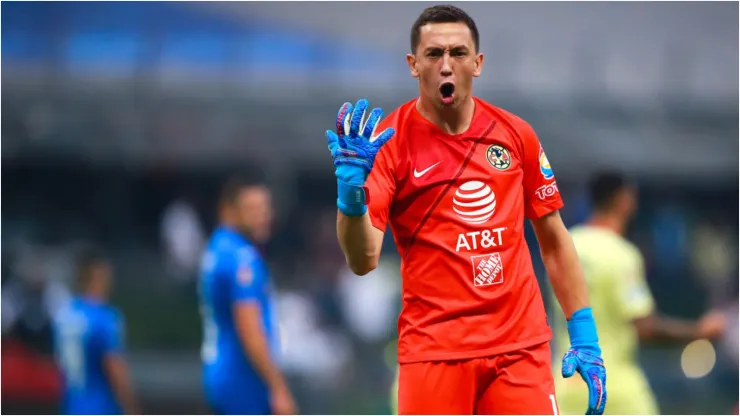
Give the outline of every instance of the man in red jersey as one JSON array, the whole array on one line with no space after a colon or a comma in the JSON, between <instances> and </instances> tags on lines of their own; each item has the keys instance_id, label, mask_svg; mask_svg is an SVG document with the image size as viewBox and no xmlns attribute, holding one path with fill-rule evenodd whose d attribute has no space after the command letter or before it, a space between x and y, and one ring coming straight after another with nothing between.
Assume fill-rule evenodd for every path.
<instances>
[{"instance_id":1,"label":"man in red jersey","mask_svg":"<svg viewBox=\"0 0 740 416\"><path fill-rule=\"evenodd\" d=\"M586 286L573 243L557 211L563 206L550 164L532 128L524 120L472 96L472 80L480 75L484 59L478 50L479 36L475 23L464 11L452 6L437 6L426 9L411 27L411 53L406 57L412 76L418 79L420 96L397 109L381 124L382 109L374 109L364 122L368 101L360 100L355 107L346 102L339 111L336 132L326 132L338 182L338 238L351 270L362 276L376 267L386 226L389 222L402 260L403 308L399 321L398 357L400 366L398 402L399 414L558 414L550 363L550 330L524 235L524 216L532 221L551 283L568 321L571 348L563 359L563 375L570 378L577 370L589 386L588 414L602 414L606 399L605 372Z\"/></svg>"}]
</instances>

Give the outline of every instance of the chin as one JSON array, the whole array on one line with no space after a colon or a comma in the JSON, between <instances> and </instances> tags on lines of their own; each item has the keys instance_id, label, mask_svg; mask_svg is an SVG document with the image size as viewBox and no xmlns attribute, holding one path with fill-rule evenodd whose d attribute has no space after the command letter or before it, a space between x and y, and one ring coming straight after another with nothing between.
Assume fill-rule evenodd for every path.
<instances>
[{"instance_id":1,"label":"chin","mask_svg":"<svg viewBox=\"0 0 740 416\"><path fill-rule=\"evenodd\" d=\"M262 244L267 243L270 238L270 234L266 232L257 232L253 234L252 233L252 237L256 243Z\"/></svg>"},{"instance_id":2,"label":"chin","mask_svg":"<svg viewBox=\"0 0 740 416\"><path fill-rule=\"evenodd\" d=\"M445 100L441 99L437 100L439 108L447 109L458 108L460 104L459 100L456 98L449 102L445 102Z\"/></svg>"}]
</instances>

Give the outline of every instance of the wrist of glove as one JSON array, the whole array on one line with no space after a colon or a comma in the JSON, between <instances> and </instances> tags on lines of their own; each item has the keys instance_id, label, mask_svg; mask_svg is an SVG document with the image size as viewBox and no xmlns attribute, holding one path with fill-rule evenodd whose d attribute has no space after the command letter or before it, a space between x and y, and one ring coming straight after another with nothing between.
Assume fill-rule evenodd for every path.
<instances>
[{"instance_id":1,"label":"wrist of glove","mask_svg":"<svg viewBox=\"0 0 740 416\"><path fill-rule=\"evenodd\" d=\"M598 344L599 340L593 313L591 308L587 307L574 312L570 320L567 321L567 325L571 346L574 347L578 346L585 351L589 351L593 354L600 356L601 350Z\"/></svg>"},{"instance_id":2,"label":"wrist of glove","mask_svg":"<svg viewBox=\"0 0 740 416\"><path fill-rule=\"evenodd\" d=\"M341 179L337 179L337 186L338 192L337 205L338 209L346 216L363 216L367 211L367 202L368 204L366 188L362 185L355 185L345 182Z\"/></svg>"},{"instance_id":3,"label":"wrist of glove","mask_svg":"<svg viewBox=\"0 0 740 416\"><path fill-rule=\"evenodd\" d=\"M367 211L368 197L365 182L373 166L375 158L382 145L393 136L394 131L391 127L385 130L375 138L374 134L382 116L382 110L378 108L372 110L367 120L363 122L364 116L369 104L367 100L358 100L355 108L349 103L345 103L339 110L336 122L336 132L327 131L328 146L334 160L338 194L337 201L338 209L346 216L363 216Z\"/></svg>"},{"instance_id":4,"label":"wrist of glove","mask_svg":"<svg viewBox=\"0 0 740 416\"><path fill-rule=\"evenodd\" d=\"M578 372L586 383L589 391L589 398L586 415L598 415L603 414L607 399L606 384L606 372L603 360L601 356L602 351L598 343L598 335L591 307L587 307L576 311L567 323L571 346L570 350L563 356L562 369L563 377L568 378Z\"/></svg>"}]
</instances>

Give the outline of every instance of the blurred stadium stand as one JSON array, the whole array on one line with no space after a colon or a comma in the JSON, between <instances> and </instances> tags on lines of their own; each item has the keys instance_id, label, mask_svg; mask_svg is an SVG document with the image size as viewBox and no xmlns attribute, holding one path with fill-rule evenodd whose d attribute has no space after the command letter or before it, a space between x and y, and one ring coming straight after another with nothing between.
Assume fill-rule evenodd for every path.
<instances>
[{"instance_id":1,"label":"blurred stadium stand","mask_svg":"<svg viewBox=\"0 0 740 416\"><path fill-rule=\"evenodd\" d=\"M405 66L409 27L426 3L340 3L2 2L2 167L5 202L2 214L3 303L11 285L31 279L23 261L30 251L45 269L41 273L48 284L69 281L69 254L78 241L99 241L114 255L118 280L115 298L127 317L134 376L148 413L203 413L198 354L200 325L192 279L173 279L168 270L160 228L165 209L175 200L185 200L197 213L205 231L214 226L214 199L223 176L234 168L263 170L275 191L280 215L269 255L281 294L280 307L286 339L286 362L304 413L387 413L388 390L392 376L394 328L400 282L391 237L381 270L361 279L348 276L334 235L335 185L322 131L330 127L339 104L365 97L388 112L414 96L416 87ZM464 3L479 24L486 63L476 94L523 117L533 125L547 149L567 205L563 215L571 225L585 216L583 183L590 171L605 166L625 170L641 181L643 210L630 235L646 253L650 284L663 311L695 318L710 305L725 305L737 317L738 187L738 5L734 3ZM682 346L643 347L643 359L664 413L726 413L738 402L737 328L717 345L717 361L704 378L691 379L681 365ZM16 334L4 324L3 343ZM55 285L51 296L63 296Z\"/></svg>"}]
</instances>

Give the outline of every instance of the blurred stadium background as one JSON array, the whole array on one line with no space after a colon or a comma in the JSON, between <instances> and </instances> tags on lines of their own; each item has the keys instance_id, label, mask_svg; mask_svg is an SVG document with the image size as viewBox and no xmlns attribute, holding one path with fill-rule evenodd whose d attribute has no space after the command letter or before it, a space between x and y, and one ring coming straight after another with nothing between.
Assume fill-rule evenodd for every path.
<instances>
[{"instance_id":1,"label":"blurred stadium background","mask_svg":"<svg viewBox=\"0 0 740 416\"><path fill-rule=\"evenodd\" d=\"M323 131L330 128L339 104L365 97L388 112L413 97L417 89L405 66L410 24L428 3L224 3L2 2L2 367L3 411L53 411L57 392L43 318L70 294L71 254L81 242L97 242L113 256L117 279L114 301L126 315L131 367L146 413L206 413L201 393L199 357L200 327L195 290L199 250L215 221L215 196L225 175L235 169L262 171L275 193L279 217L269 256L278 288L286 367L303 413L386 413L394 365L395 320L400 306L398 260L390 238L379 270L359 279L346 270L335 236L335 183ZM664 413L699 414L731 412L738 400L738 3L517 3L463 3L479 24L486 61L483 76L476 81L477 95L522 116L532 124L545 144L567 206L563 214L569 226L583 219L587 212L583 186L589 172L608 165L635 175L642 187L642 209L630 235L646 255L649 282L661 310L683 317L695 317L710 307L724 307L733 321L725 339L713 344L644 346L640 354ZM538 257L535 262L544 290L549 290Z\"/></svg>"}]
</instances>

